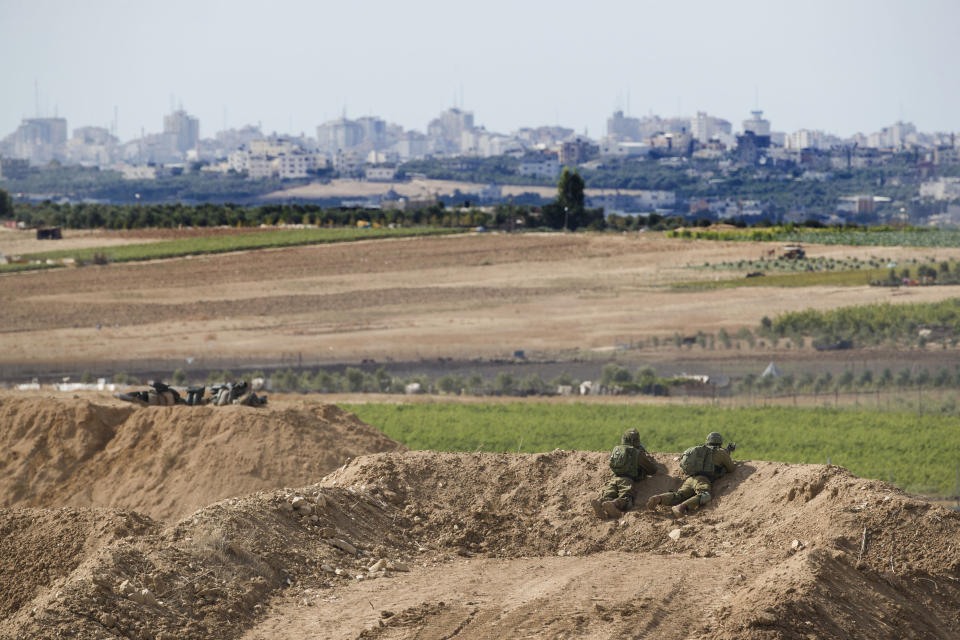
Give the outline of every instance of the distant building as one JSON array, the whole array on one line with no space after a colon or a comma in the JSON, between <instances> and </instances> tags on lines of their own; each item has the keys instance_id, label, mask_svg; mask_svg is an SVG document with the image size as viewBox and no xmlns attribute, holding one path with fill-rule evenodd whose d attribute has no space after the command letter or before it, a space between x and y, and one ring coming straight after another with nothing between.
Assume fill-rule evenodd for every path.
<instances>
[{"instance_id":1,"label":"distant building","mask_svg":"<svg viewBox=\"0 0 960 640\"><path fill-rule=\"evenodd\" d=\"M370 181L389 182L393 181L396 175L397 167L366 167L364 171L366 180Z\"/></svg>"},{"instance_id":2,"label":"distant building","mask_svg":"<svg viewBox=\"0 0 960 640\"><path fill-rule=\"evenodd\" d=\"M643 213L670 210L676 205L676 195L674 191L652 190L643 190L629 193L621 193L617 191L605 191L599 195L593 195L586 198L589 207L602 207L606 213Z\"/></svg>"},{"instance_id":3,"label":"distant building","mask_svg":"<svg viewBox=\"0 0 960 640\"><path fill-rule=\"evenodd\" d=\"M184 156L188 150L196 148L199 138L199 120L189 115L181 109L174 112L164 117L164 135L170 140L171 150Z\"/></svg>"},{"instance_id":4,"label":"distant building","mask_svg":"<svg viewBox=\"0 0 960 640\"><path fill-rule=\"evenodd\" d=\"M600 148L595 143L583 138L578 137L573 140L564 142L560 145L559 154L559 161L562 166L567 166L571 167L587 161L598 154Z\"/></svg>"},{"instance_id":5,"label":"distant building","mask_svg":"<svg viewBox=\"0 0 960 640\"><path fill-rule=\"evenodd\" d=\"M574 130L568 128L556 126L544 126L533 128L521 128L514 133L513 137L528 148L541 149L552 147L564 141L574 137Z\"/></svg>"},{"instance_id":6,"label":"distant building","mask_svg":"<svg viewBox=\"0 0 960 640\"><path fill-rule=\"evenodd\" d=\"M0 179L19 179L26 178L30 169L30 164L29 160L22 158L0 158Z\"/></svg>"},{"instance_id":7,"label":"distant building","mask_svg":"<svg viewBox=\"0 0 960 640\"><path fill-rule=\"evenodd\" d=\"M333 169L342 176L354 176L359 175L362 167L364 163L363 158L358 152L352 151L345 151L341 150L334 155L333 164Z\"/></svg>"},{"instance_id":8,"label":"distant building","mask_svg":"<svg viewBox=\"0 0 960 640\"><path fill-rule=\"evenodd\" d=\"M690 132L694 140L702 143L706 143L713 139L722 135L729 136L732 134L732 124L727 120L710 116L704 112L697 112L696 116L690 119Z\"/></svg>"},{"instance_id":9,"label":"distant building","mask_svg":"<svg viewBox=\"0 0 960 640\"><path fill-rule=\"evenodd\" d=\"M607 137L614 141L640 141L642 138L640 131L640 120L636 118L624 116L622 109L614 112L612 116L607 119Z\"/></svg>"},{"instance_id":10,"label":"distant building","mask_svg":"<svg viewBox=\"0 0 960 640\"><path fill-rule=\"evenodd\" d=\"M599 143L599 154L604 157L639 158L646 157L652 148L650 144L646 142L622 141L607 138Z\"/></svg>"},{"instance_id":11,"label":"distant building","mask_svg":"<svg viewBox=\"0 0 960 640\"><path fill-rule=\"evenodd\" d=\"M561 167L558 157L554 154L540 154L526 157L520 163L517 169L518 175L555 179L560 175Z\"/></svg>"},{"instance_id":12,"label":"distant building","mask_svg":"<svg viewBox=\"0 0 960 640\"><path fill-rule=\"evenodd\" d=\"M247 147L236 150L228 156L229 168L239 173L246 173L249 179L262 179L267 178L294 179L307 177L310 172L326 164L326 158L320 153L306 150L299 144L288 139L272 136L268 138L251 141Z\"/></svg>"},{"instance_id":13,"label":"distant building","mask_svg":"<svg viewBox=\"0 0 960 640\"><path fill-rule=\"evenodd\" d=\"M22 120L21 124L13 134L13 157L24 159L35 165L45 164L62 155L63 146L67 139L67 121L63 118L31 118Z\"/></svg>"},{"instance_id":14,"label":"distant building","mask_svg":"<svg viewBox=\"0 0 960 640\"><path fill-rule=\"evenodd\" d=\"M938 166L955 165L960 164L960 151L955 147L938 147L933 150L933 156L932 161L934 165Z\"/></svg>"},{"instance_id":15,"label":"distant building","mask_svg":"<svg viewBox=\"0 0 960 640\"><path fill-rule=\"evenodd\" d=\"M762 117L764 112L761 110L751 111L751 118L743 121L743 129L744 133L752 133L756 136L766 136L769 140L770 132L770 122Z\"/></svg>"},{"instance_id":16,"label":"distant building","mask_svg":"<svg viewBox=\"0 0 960 640\"><path fill-rule=\"evenodd\" d=\"M873 133L867 136L864 146L869 148L884 149L899 149L909 143L911 143L916 135L916 127L911 123L907 123L899 121L888 127L885 127L878 132Z\"/></svg>"},{"instance_id":17,"label":"distant building","mask_svg":"<svg viewBox=\"0 0 960 640\"><path fill-rule=\"evenodd\" d=\"M395 143L394 148L399 158L403 160L416 159L426 157L428 150L428 142L426 136L420 132L410 131L404 133L402 137Z\"/></svg>"},{"instance_id":18,"label":"distant building","mask_svg":"<svg viewBox=\"0 0 960 640\"><path fill-rule=\"evenodd\" d=\"M670 133L660 133L648 139L648 144L653 148L670 155L680 155L684 156L692 154L693 144L693 136L689 133Z\"/></svg>"},{"instance_id":19,"label":"distant building","mask_svg":"<svg viewBox=\"0 0 960 640\"><path fill-rule=\"evenodd\" d=\"M919 195L937 200L951 200L960 198L960 178L954 177L943 177L936 180L921 183L919 191Z\"/></svg>"},{"instance_id":20,"label":"distant building","mask_svg":"<svg viewBox=\"0 0 960 640\"><path fill-rule=\"evenodd\" d=\"M433 151L448 154L456 154L461 152L464 133L474 130L474 117L472 112L452 108L443 112L427 125L427 136Z\"/></svg>"},{"instance_id":21,"label":"distant building","mask_svg":"<svg viewBox=\"0 0 960 640\"><path fill-rule=\"evenodd\" d=\"M364 136L364 127L357 122L343 118L321 124L317 129L317 138L320 149L332 154L342 150L351 149L360 145Z\"/></svg>"}]
</instances>

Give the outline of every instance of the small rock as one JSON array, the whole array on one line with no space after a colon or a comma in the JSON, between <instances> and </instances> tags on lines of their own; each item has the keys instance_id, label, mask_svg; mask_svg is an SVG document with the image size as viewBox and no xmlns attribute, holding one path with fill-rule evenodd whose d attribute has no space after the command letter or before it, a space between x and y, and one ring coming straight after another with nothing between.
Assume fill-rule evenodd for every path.
<instances>
[{"instance_id":1,"label":"small rock","mask_svg":"<svg viewBox=\"0 0 960 640\"><path fill-rule=\"evenodd\" d=\"M562 549L557 552L557 555L562 557L565 555L565 551Z\"/></svg>"},{"instance_id":2,"label":"small rock","mask_svg":"<svg viewBox=\"0 0 960 640\"><path fill-rule=\"evenodd\" d=\"M116 620L114 616L108 613L103 613L100 618L100 621L103 626L107 628L111 628L115 626Z\"/></svg>"},{"instance_id":3,"label":"small rock","mask_svg":"<svg viewBox=\"0 0 960 640\"><path fill-rule=\"evenodd\" d=\"M118 593L123 596L126 596L135 591L134 587L132 585L129 580L125 580L118 586Z\"/></svg>"},{"instance_id":4,"label":"small rock","mask_svg":"<svg viewBox=\"0 0 960 640\"><path fill-rule=\"evenodd\" d=\"M344 575L344 570L340 568L336 568L338 569L335 569L334 573L339 576Z\"/></svg>"},{"instance_id":5,"label":"small rock","mask_svg":"<svg viewBox=\"0 0 960 640\"><path fill-rule=\"evenodd\" d=\"M672 539L676 541L680 539L681 535L681 529L677 528L672 530L668 533L668 536Z\"/></svg>"},{"instance_id":6,"label":"small rock","mask_svg":"<svg viewBox=\"0 0 960 640\"><path fill-rule=\"evenodd\" d=\"M326 572L330 573L334 573L336 572L335 568L331 565L326 563L324 563L320 565L320 569Z\"/></svg>"},{"instance_id":7,"label":"small rock","mask_svg":"<svg viewBox=\"0 0 960 640\"><path fill-rule=\"evenodd\" d=\"M301 496L297 496L293 498L290 504L295 509L299 509L303 505L308 504L307 500Z\"/></svg>"},{"instance_id":8,"label":"small rock","mask_svg":"<svg viewBox=\"0 0 960 640\"><path fill-rule=\"evenodd\" d=\"M312 505L304 501L304 502L299 505L296 509L301 515L309 515L312 513L313 509Z\"/></svg>"},{"instance_id":9,"label":"small rock","mask_svg":"<svg viewBox=\"0 0 960 640\"><path fill-rule=\"evenodd\" d=\"M368 568L368 572L373 573L381 570L385 568L387 564L386 560L380 559Z\"/></svg>"},{"instance_id":10,"label":"small rock","mask_svg":"<svg viewBox=\"0 0 960 640\"><path fill-rule=\"evenodd\" d=\"M288 502L285 501L280 504L280 510L284 512L289 513L293 511L294 507Z\"/></svg>"},{"instance_id":11,"label":"small rock","mask_svg":"<svg viewBox=\"0 0 960 640\"><path fill-rule=\"evenodd\" d=\"M147 589L145 588L139 591L137 600L142 604L155 606L157 603L155 596Z\"/></svg>"},{"instance_id":12,"label":"small rock","mask_svg":"<svg viewBox=\"0 0 960 640\"><path fill-rule=\"evenodd\" d=\"M309 520L311 523L315 523L319 521L319 517L318 516L314 514L309 516Z\"/></svg>"},{"instance_id":13,"label":"small rock","mask_svg":"<svg viewBox=\"0 0 960 640\"><path fill-rule=\"evenodd\" d=\"M400 561L396 561L388 560L386 564L386 568L390 570L397 571L405 572L409 571L408 565Z\"/></svg>"},{"instance_id":14,"label":"small rock","mask_svg":"<svg viewBox=\"0 0 960 640\"><path fill-rule=\"evenodd\" d=\"M791 544L791 550L795 552L798 551L802 550L805 546L804 544L797 539L794 539Z\"/></svg>"},{"instance_id":15,"label":"small rock","mask_svg":"<svg viewBox=\"0 0 960 640\"><path fill-rule=\"evenodd\" d=\"M755 620L756 626L772 626L776 624L777 620L776 616L772 613L768 611L764 611L757 614Z\"/></svg>"},{"instance_id":16,"label":"small rock","mask_svg":"<svg viewBox=\"0 0 960 640\"><path fill-rule=\"evenodd\" d=\"M344 540L337 538L333 538L327 541L328 543L338 548L351 555L357 555L357 548L350 543Z\"/></svg>"}]
</instances>

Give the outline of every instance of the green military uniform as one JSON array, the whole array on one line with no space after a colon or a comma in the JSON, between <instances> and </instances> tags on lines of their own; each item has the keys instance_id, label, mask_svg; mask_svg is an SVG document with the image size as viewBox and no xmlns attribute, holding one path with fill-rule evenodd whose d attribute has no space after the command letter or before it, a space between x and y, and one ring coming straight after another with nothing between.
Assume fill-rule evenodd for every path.
<instances>
[{"instance_id":1,"label":"green military uniform","mask_svg":"<svg viewBox=\"0 0 960 640\"><path fill-rule=\"evenodd\" d=\"M591 500L591 505L598 516L602 518L611 517L617 517L632 507L635 500L634 483L656 472L656 463L646 452L639 440L639 433L632 429L624 433L621 439L621 445L634 450L629 457L630 463L626 469L619 469L619 473L614 471L601 490L600 498ZM613 467L613 454L610 461Z\"/></svg>"},{"instance_id":2,"label":"green military uniform","mask_svg":"<svg viewBox=\"0 0 960 640\"><path fill-rule=\"evenodd\" d=\"M728 451L721 447L722 441L720 434L713 432L707 438L707 445L713 448L712 452L714 469L712 474L698 474L687 477L679 488L675 491L654 495L647 502L648 509L653 509L660 505L674 506L673 512L677 515L682 515L689 511L696 511L700 506L709 502L712 498L710 491L712 487L712 482L718 479L724 474L735 470L735 466Z\"/></svg>"}]
</instances>

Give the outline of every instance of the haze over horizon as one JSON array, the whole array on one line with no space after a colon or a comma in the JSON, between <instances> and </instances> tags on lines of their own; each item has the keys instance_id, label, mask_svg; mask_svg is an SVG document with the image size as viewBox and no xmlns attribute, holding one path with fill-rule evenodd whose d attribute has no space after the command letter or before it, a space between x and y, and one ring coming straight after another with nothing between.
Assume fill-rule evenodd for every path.
<instances>
[{"instance_id":1,"label":"haze over horizon","mask_svg":"<svg viewBox=\"0 0 960 640\"><path fill-rule=\"evenodd\" d=\"M200 119L201 136L210 137L220 129L260 123L264 132L315 135L317 125L346 113L350 117L373 115L421 132L443 110L455 105L474 112L477 125L505 133L524 127L562 125L597 138L604 134L606 118L617 108L634 115L689 116L701 111L732 121L735 131L753 108L762 109L776 131L815 129L842 136L873 132L898 120L912 121L921 131L960 131L960 79L950 65L960 5L949 0L812 2L783 5L755 0L666 3L601 1L588 5L568 1L511 3L495 0L480 5L424 0L347 5L280 0L267 7L249 0L147 3L116 0L77 3L64 0L0 0L0 78L5 94L0 106L0 138L14 131L23 117L66 117L69 127L110 125L118 108L118 136L124 140L161 129L164 114L179 106Z\"/></svg>"}]
</instances>

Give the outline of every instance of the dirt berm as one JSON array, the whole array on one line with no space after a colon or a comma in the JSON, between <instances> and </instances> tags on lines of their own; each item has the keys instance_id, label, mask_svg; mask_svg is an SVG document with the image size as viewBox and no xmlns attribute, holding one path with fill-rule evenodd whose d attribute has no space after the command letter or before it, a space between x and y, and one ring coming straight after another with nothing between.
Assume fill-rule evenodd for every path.
<instances>
[{"instance_id":1,"label":"dirt berm","mask_svg":"<svg viewBox=\"0 0 960 640\"><path fill-rule=\"evenodd\" d=\"M540 454L482 454L393 451L358 457L311 486L279 489L221 500L169 525L130 512L85 508L0 510L0 638L314 638L830 638L955 638L960 620L960 514L912 498L885 483L858 479L839 467L747 461L718 484L714 503L679 523L661 513L632 511L617 522L599 521L585 506L606 474L606 453L558 451ZM675 454L656 454L661 471L642 485L640 498L679 485Z\"/></svg>"},{"instance_id":2,"label":"dirt berm","mask_svg":"<svg viewBox=\"0 0 960 640\"><path fill-rule=\"evenodd\" d=\"M312 483L356 455L402 449L406 448L333 405L283 405L275 407L207 406L140 407L107 397L79 398L23 397L13 394L0 397L0 507L108 507L134 510L156 519L177 519L222 498L261 490Z\"/></svg>"}]
</instances>

